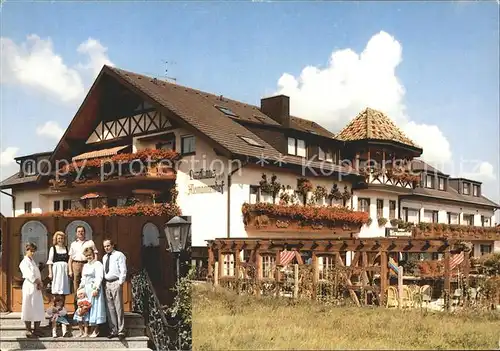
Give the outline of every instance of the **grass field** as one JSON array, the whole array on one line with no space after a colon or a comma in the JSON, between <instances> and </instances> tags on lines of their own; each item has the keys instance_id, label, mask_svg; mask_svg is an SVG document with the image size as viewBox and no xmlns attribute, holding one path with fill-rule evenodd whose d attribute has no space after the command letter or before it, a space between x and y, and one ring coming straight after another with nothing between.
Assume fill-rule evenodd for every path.
<instances>
[{"instance_id":1,"label":"grass field","mask_svg":"<svg viewBox=\"0 0 500 351\"><path fill-rule=\"evenodd\" d=\"M479 312L456 315L440 312L408 311L380 308L332 307L311 301L295 302L291 300L242 296L219 289L215 291L205 285L197 285L193 290L193 350L276 350L361 349L500 349L500 312Z\"/></svg>"}]
</instances>

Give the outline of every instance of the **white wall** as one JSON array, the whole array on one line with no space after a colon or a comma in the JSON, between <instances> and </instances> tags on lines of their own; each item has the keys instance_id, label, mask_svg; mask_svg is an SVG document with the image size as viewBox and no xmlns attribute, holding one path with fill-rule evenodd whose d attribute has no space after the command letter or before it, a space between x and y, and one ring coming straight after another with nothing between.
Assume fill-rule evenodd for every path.
<instances>
[{"instance_id":1,"label":"white wall","mask_svg":"<svg viewBox=\"0 0 500 351\"><path fill-rule=\"evenodd\" d=\"M353 206L354 210L358 210L358 198L370 198L370 211L369 215L372 220L371 226L365 225L361 228L359 236L362 237L385 237L385 227L391 227L389 216L389 201L396 201L395 218L399 218L398 199L398 195L393 193L369 190L360 190L354 191L353 202ZM382 227L378 226L377 209L377 199L381 199L384 200L383 213L383 218L387 218L387 223Z\"/></svg>"},{"instance_id":2,"label":"white wall","mask_svg":"<svg viewBox=\"0 0 500 351\"><path fill-rule=\"evenodd\" d=\"M20 189L16 189L11 192L16 197L15 202L15 209L14 216L18 216L25 213L24 206L25 202L32 202L32 213L41 213L47 211L46 203L42 197L41 193L42 189L28 189L24 190Z\"/></svg>"},{"instance_id":3,"label":"white wall","mask_svg":"<svg viewBox=\"0 0 500 351\"><path fill-rule=\"evenodd\" d=\"M481 217L482 215L489 219L489 226L494 226L494 211L492 210L478 209L471 206L453 205L446 204L434 201L419 201L403 199L401 202L401 208L406 207L421 210L421 220L423 220L423 211L425 210L438 211L438 222L441 223L447 224L448 220L447 213L450 212L459 214L461 218L461 222L463 225L463 215L465 214L474 215L474 226L481 226Z\"/></svg>"},{"instance_id":4,"label":"white wall","mask_svg":"<svg viewBox=\"0 0 500 351\"><path fill-rule=\"evenodd\" d=\"M247 237L244 227L241 209L243 203L250 202L250 185L257 186L262 178L262 174L265 173L269 182L274 173L277 177L276 181L287 188L288 184L292 189L290 193L297 188L297 179L302 177L300 175L287 172L278 172L269 170L264 167L253 166L244 167L240 172L235 173L232 178L231 197L231 237ZM346 182L340 182L335 179L309 177L314 189L318 186L324 186L329 194L334 182L338 185L339 190L343 193L345 184L350 192L351 184ZM272 199L269 195L266 202L272 202ZM312 191L308 195L308 199L312 198ZM276 203L279 203L279 196L277 196ZM350 206L350 199L347 204ZM329 200L326 200L325 206Z\"/></svg>"}]
</instances>

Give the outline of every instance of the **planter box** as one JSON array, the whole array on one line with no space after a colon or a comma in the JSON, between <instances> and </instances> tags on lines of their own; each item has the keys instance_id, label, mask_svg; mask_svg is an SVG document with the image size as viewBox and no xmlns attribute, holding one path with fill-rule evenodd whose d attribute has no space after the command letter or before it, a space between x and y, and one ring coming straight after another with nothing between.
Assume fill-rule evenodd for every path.
<instances>
[{"instance_id":1,"label":"planter box","mask_svg":"<svg viewBox=\"0 0 500 351\"><path fill-rule=\"evenodd\" d=\"M305 221L294 219L287 217L273 217L263 214L252 213L248 221L245 226L248 236L258 236L264 233L274 236L280 236L279 234L290 237L290 234L296 233L301 236L312 235L316 234L320 237L333 237L350 238L352 233L359 233L362 224L343 223L330 221Z\"/></svg>"},{"instance_id":2,"label":"planter box","mask_svg":"<svg viewBox=\"0 0 500 351\"><path fill-rule=\"evenodd\" d=\"M496 227L471 227L463 226L461 229L458 225L452 228L448 227L442 228L439 229L431 226L431 227L424 229L417 227L413 229L413 234L414 238L421 239L437 238L442 239L450 239L473 240L485 240L500 241L500 229Z\"/></svg>"}]
</instances>

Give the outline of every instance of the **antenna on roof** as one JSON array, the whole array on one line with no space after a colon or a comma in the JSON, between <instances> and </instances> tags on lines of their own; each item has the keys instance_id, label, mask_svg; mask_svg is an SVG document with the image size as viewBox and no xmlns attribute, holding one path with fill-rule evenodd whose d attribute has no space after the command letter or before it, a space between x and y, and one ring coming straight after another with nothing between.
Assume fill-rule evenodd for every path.
<instances>
[{"instance_id":1,"label":"antenna on roof","mask_svg":"<svg viewBox=\"0 0 500 351\"><path fill-rule=\"evenodd\" d=\"M164 61L165 65L165 77L167 81L170 80L172 80L175 84L177 80L177 78L169 76L168 75L168 68L170 63L170 65L174 65L177 63L174 61L168 61L166 60Z\"/></svg>"}]
</instances>

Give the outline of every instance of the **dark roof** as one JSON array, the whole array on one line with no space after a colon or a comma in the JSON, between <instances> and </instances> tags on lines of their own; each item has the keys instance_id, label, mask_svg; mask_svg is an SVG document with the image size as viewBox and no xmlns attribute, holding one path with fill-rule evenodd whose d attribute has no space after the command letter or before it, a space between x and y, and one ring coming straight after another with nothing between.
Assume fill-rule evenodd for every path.
<instances>
[{"instance_id":1,"label":"dark roof","mask_svg":"<svg viewBox=\"0 0 500 351\"><path fill-rule=\"evenodd\" d=\"M43 152L31 154L28 155L15 157L14 160L17 160L29 158L36 158L42 156L48 156L52 154L52 151L46 151L48 152Z\"/></svg>"},{"instance_id":2,"label":"dark roof","mask_svg":"<svg viewBox=\"0 0 500 351\"><path fill-rule=\"evenodd\" d=\"M335 136L338 139L346 141L369 140L394 141L411 147L420 149L421 148L410 139L392 122L388 116L381 112L371 108L367 108L362 111L345 127Z\"/></svg>"},{"instance_id":3,"label":"dark roof","mask_svg":"<svg viewBox=\"0 0 500 351\"><path fill-rule=\"evenodd\" d=\"M451 177L448 179L453 180L463 180L474 183L478 184L482 184L482 182L466 178L460 177Z\"/></svg>"},{"instance_id":4,"label":"dark roof","mask_svg":"<svg viewBox=\"0 0 500 351\"><path fill-rule=\"evenodd\" d=\"M413 159L411 162L411 167L412 171L418 172L422 171L430 173L438 174L439 175L448 176L448 175L433 167L428 164L422 160L418 159Z\"/></svg>"},{"instance_id":5,"label":"dark roof","mask_svg":"<svg viewBox=\"0 0 500 351\"><path fill-rule=\"evenodd\" d=\"M293 116L290 116L290 126L291 128L299 131L306 132L334 139L335 135L325 128L315 122L305 119Z\"/></svg>"},{"instance_id":6,"label":"dark roof","mask_svg":"<svg viewBox=\"0 0 500 351\"><path fill-rule=\"evenodd\" d=\"M476 197L459 194L456 190L451 187L448 187L447 191L443 191L435 189L432 189L421 187L414 189L411 195L415 195L433 198L460 202L469 204L474 205L480 205L489 207L500 208L500 205L483 196Z\"/></svg>"},{"instance_id":7,"label":"dark roof","mask_svg":"<svg viewBox=\"0 0 500 351\"><path fill-rule=\"evenodd\" d=\"M18 172L13 175L5 179L0 182L0 189L2 189L11 188L12 186L36 181L38 177L37 175L24 177L19 176L22 174Z\"/></svg>"}]
</instances>

